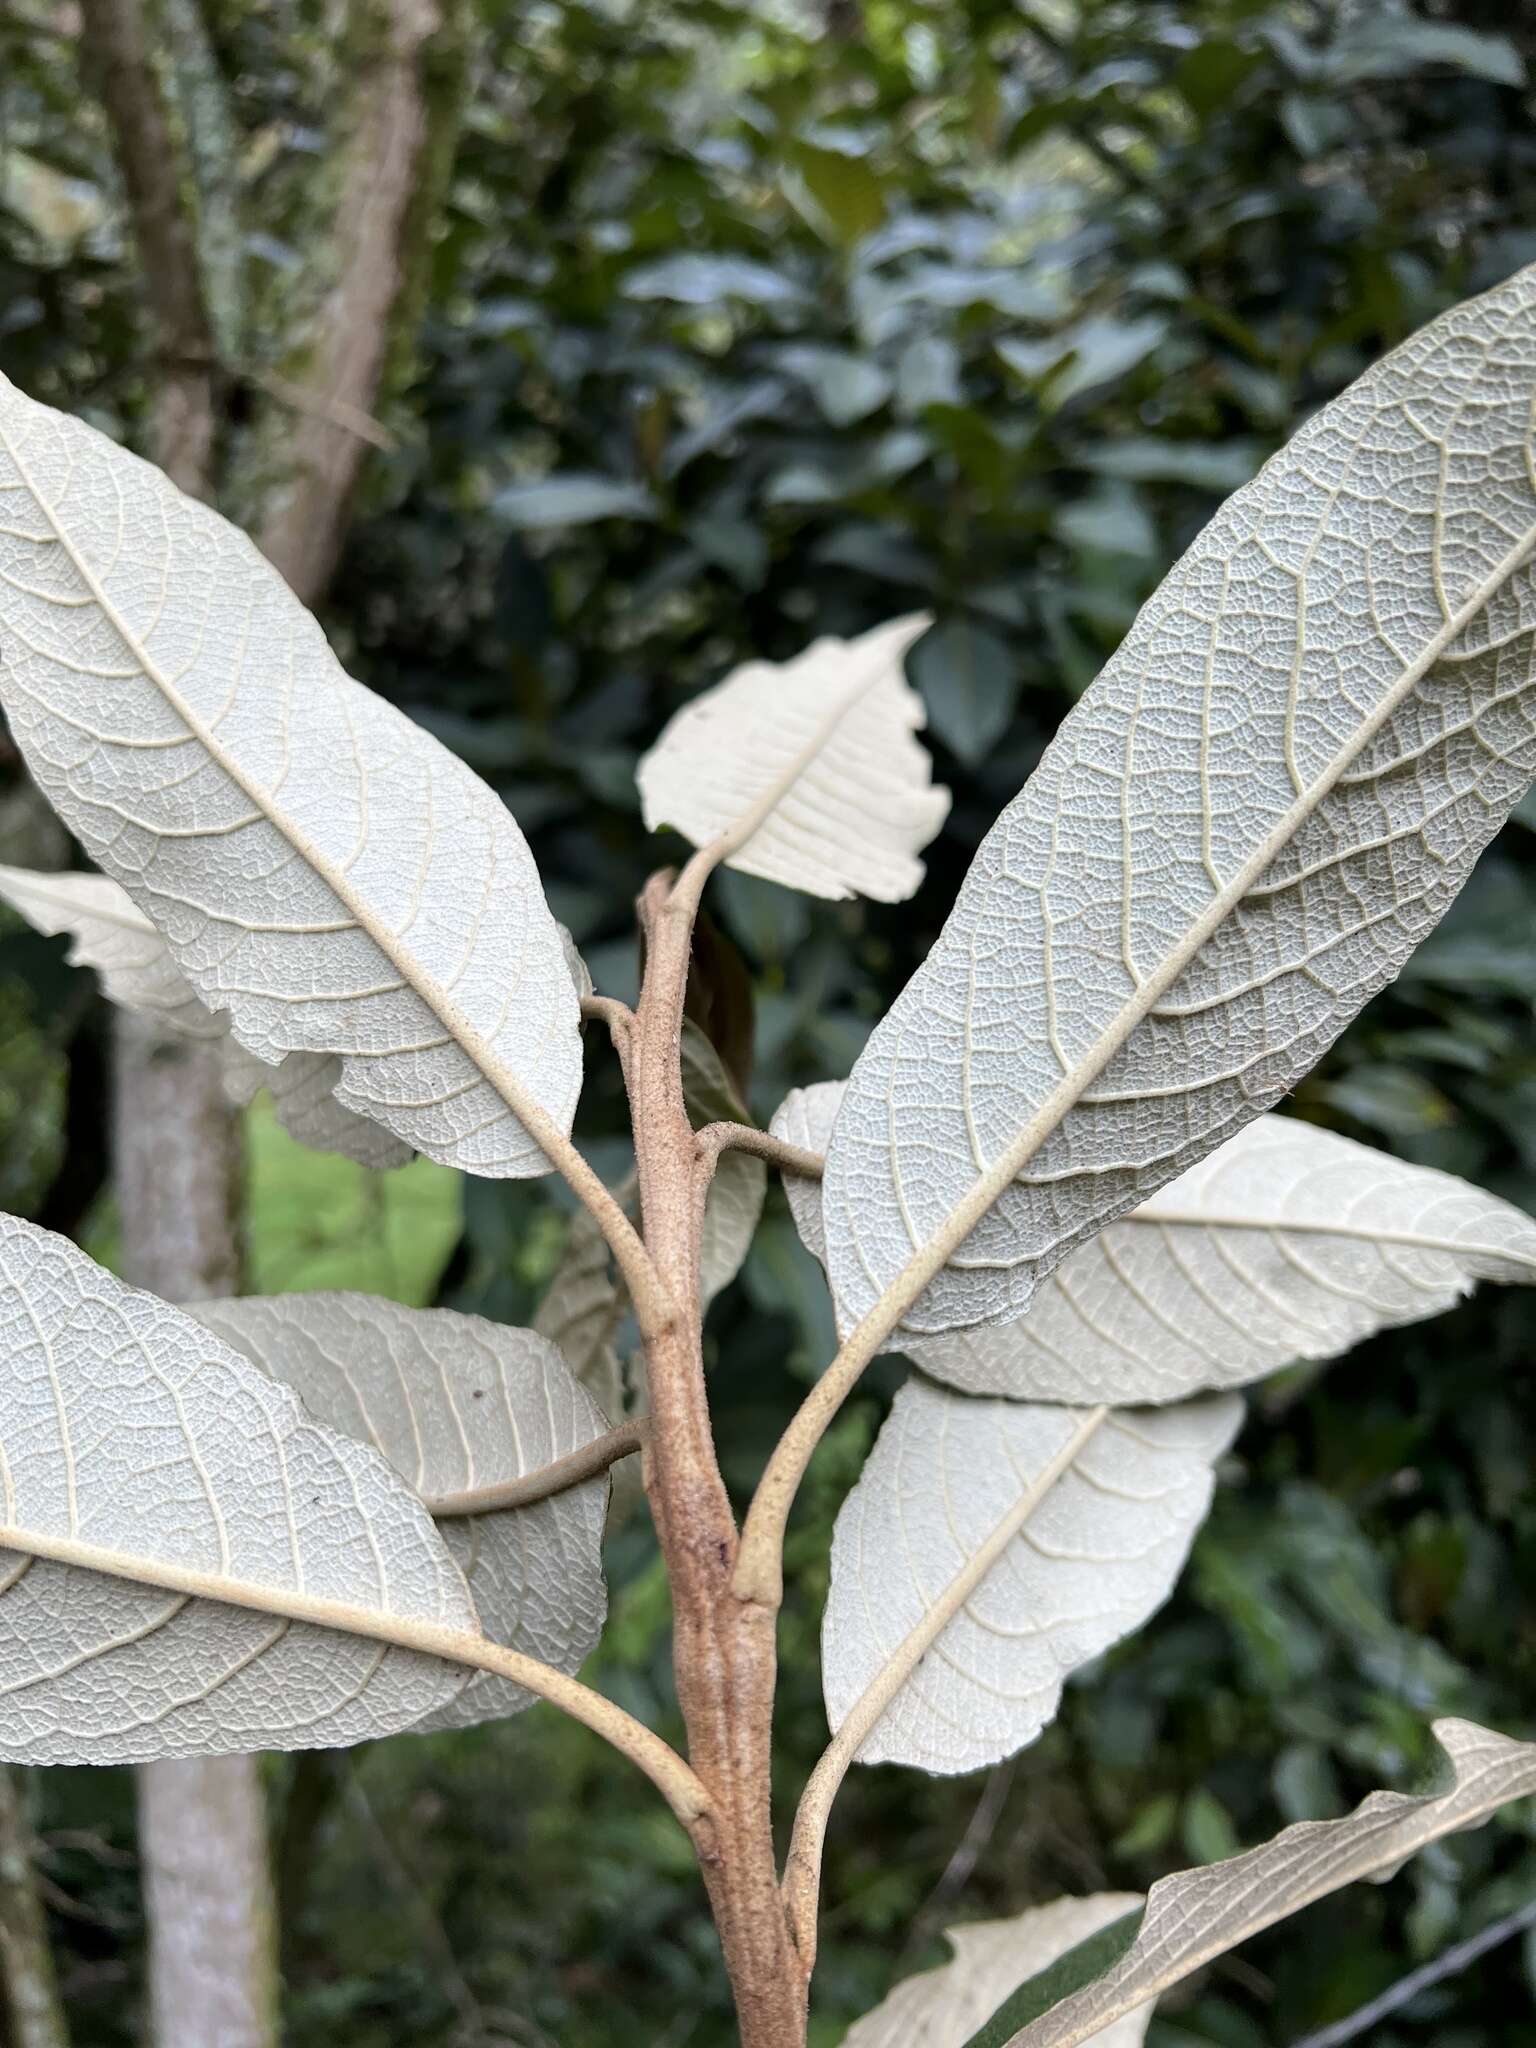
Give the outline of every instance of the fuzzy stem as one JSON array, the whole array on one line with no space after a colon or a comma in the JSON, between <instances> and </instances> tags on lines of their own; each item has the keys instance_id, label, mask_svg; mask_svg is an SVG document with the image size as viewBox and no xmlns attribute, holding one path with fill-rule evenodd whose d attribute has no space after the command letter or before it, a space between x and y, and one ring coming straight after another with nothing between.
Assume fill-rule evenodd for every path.
<instances>
[{"instance_id":1,"label":"fuzzy stem","mask_svg":"<svg viewBox=\"0 0 1536 2048\"><path fill-rule=\"evenodd\" d=\"M437 1519L472 1516L523 1508L567 1490L607 1471L613 1464L643 1448L648 1433L644 1418L622 1423L547 1465L513 1479L450 1495L422 1498L427 1512Z\"/></svg>"}]
</instances>

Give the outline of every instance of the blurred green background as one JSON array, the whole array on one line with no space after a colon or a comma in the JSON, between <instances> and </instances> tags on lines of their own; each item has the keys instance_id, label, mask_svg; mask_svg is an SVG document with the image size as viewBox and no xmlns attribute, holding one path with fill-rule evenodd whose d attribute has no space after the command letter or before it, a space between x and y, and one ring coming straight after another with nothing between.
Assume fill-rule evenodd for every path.
<instances>
[{"instance_id":1,"label":"blurred green background","mask_svg":"<svg viewBox=\"0 0 1536 2048\"><path fill-rule=\"evenodd\" d=\"M954 810L910 907L833 906L724 874L711 907L756 987L755 1109L765 1117L790 1085L841 1074L934 935L977 841L1179 550L1303 416L1431 314L1536 256L1535 22L1519 7L1166 0L759 0L597 5L480 0L479 49L412 380L392 409L325 623L354 671L452 744L505 796L603 990L633 993L632 894L678 847L643 832L632 770L670 712L736 662L925 607L936 621L910 660ZM1437 1711L1536 1735L1536 1300L1490 1291L1441 1321L1259 1389L1228 1480L1170 1609L1071 1689L1059 1721L1029 1752L981 1778L855 1772L834 1819L813 2041L825 2048L901 1974L938 1956L941 1926L1074 1889L1131 1888L1414 1776ZM734 2038L722 1975L682 1836L630 1767L542 1708L502 1727L270 1765L293 2044L724 2048ZM1536 813L1507 827L1442 930L1297 1093L1293 1110L1536 1205ZM99 112L80 84L68 7L12 0L0 10L0 364L32 393L131 432L146 406L142 317ZM384 1180L298 1150L257 1112L249 1153L252 1286L354 1285L524 1321L559 1253L564 1222L543 1184L469 1184L426 1164ZM1283 2048L1536 1893L1536 1830L1516 1813L1250 1945L1166 2004L1153 2048ZM0 936L0 1203L111 1249L103 1173L103 1017L59 947L8 926ZM32 1778L53 1929L78 2042L112 2048L136 2038L143 1946L127 1776L62 1770ZM312 155L328 10L317 0L205 0L219 104L267 227L249 262L282 276ZM832 1337L824 1292L776 1194L741 1283L710 1315L713 1383L727 1475L743 1493ZM824 1739L815 1644L830 1525L900 1370L889 1363L825 1443L793 1532L779 1787L786 1814ZM1516 2048L1536 2041L1536 1951L1514 1942L1370 2034L1380 2048ZM664 1586L641 1519L612 1537L612 1625L589 1676L647 1719L673 1728ZM64 855L5 747L0 764L0 859L46 866ZM623 1162L613 1061L592 1045L580 1134L605 1169ZM235 375L263 371L258 317Z\"/></svg>"}]
</instances>

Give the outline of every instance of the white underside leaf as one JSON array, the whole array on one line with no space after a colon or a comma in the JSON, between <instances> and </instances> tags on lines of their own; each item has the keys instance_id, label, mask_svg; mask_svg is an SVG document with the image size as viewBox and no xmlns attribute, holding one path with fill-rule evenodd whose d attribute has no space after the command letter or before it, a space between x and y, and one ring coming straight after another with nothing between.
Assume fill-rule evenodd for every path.
<instances>
[{"instance_id":1,"label":"white underside leaf","mask_svg":"<svg viewBox=\"0 0 1536 2048\"><path fill-rule=\"evenodd\" d=\"M380 1452L416 1495L431 1503L512 1479L552 1464L603 1433L607 1421L549 1341L533 1333L446 1310L412 1310L381 1298L349 1293L313 1293L198 1303L189 1310L200 1322L294 1392L317 1421ZM439 1519L439 1530L469 1586L483 1631L493 1640L573 1675L597 1643L607 1606L600 1552L608 1493L607 1474L517 1510ZM421 1728L459 1727L517 1712L533 1697L504 1679L476 1673L454 1701L417 1724Z\"/></svg>"},{"instance_id":2,"label":"white underside leaf","mask_svg":"<svg viewBox=\"0 0 1536 2048\"><path fill-rule=\"evenodd\" d=\"M270 1090L279 1122L296 1140L314 1149L341 1153L367 1168L383 1170L408 1164L412 1150L380 1126L343 1108L333 1096L342 1063L331 1055L294 1052L274 1067L250 1054L230 1035L228 1014L210 1012L176 966L163 935L118 884L107 876L0 868L0 896L41 932L71 936L70 962L97 970L104 994L123 1008L155 1017L166 1029L189 1038L218 1043L229 1100L247 1107L261 1088Z\"/></svg>"},{"instance_id":3,"label":"white underside leaf","mask_svg":"<svg viewBox=\"0 0 1536 2048\"><path fill-rule=\"evenodd\" d=\"M945 1774L997 1762L1032 1741L1054 1715L1066 1677L1145 1621L1167 1598L1211 1500L1213 1462L1231 1441L1243 1413L1238 1398L1227 1395L1159 1410L1087 1410L959 1396L916 1376L901 1388L864 1469L837 1518L823 1637L823 1683L833 1731L959 1579L988 1554L992 1560L857 1751L862 1762L894 1761Z\"/></svg>"},{"instance_id":4,"label":"white underside leaf","mask_svg":"<svg viewBox=\"0 0 1536 2048\"><path fill-rule=\"evenodd\" d=\"M183 1036L212 1040L227 1035L228 1020L209 1011L174 964L161 934L118 885L105 876L66 872L52 873L0 866L0 897L35 929L48 936L69 936L69 963L96 970L106 997L126 1009L152 1015Z\"/></svg>"},{"instance_id":5,"label":"white underside leaf","mask_svg":"<svg viewBox=\"0 0 1536 2048\"><path fill-rule=\"evenodd\" d=\"M1502 1805L1536 1792L1536 1744L1516 1741L1462 1720L1447 1719L1434 1724L1446 1765L1436 1785L1421 1793L1374 1792L1349 1816L1291 1826L1267 1843L1238 1856L1163 1878L1153 1885L1135 1942L1108 1971L1022 2026L1004 2010L964 2048L1073 2048L1100 2041L1104 2029L1264 1929L1354 1882L1390 1878L1410 1856L1442 1837L1481 1824ZM1039 2007L1026 1983L1017 1997Z\"/></svg>"},{"instance_id":6,"label":"white underside leaf","mask_svg":"<svg viewBox=\"0 0 1536 2048\"><path fill-rule=\"evenodd\" d=\"M528 1122L565 1137L580 1084L579 1004L525 840L497 795L431 736L343 673L318 626L242 533L86 425L37 405L0 379L0 702L35 780L96 861L164 933L176 963L209 1009L229 1012L235 1037L269 1065L296 1051L340 1058L337 1100L436 1160L487 1176L541 1174L549 1163Z\"/></svg>"},{"instance_id":7,"label":"white underside leaf","mask_svg":"<svg viewBox=\"0 0 1536 2048\"><path fill-rule=\"evenodd\" d=\"M5 1331L6 1371L0 1378L0 1753L13 1762L101 1764L185 1755L345 1745L406 1729L450 1709L472 1674L440 1657L374 1640L369 1631L417 1627L476 1642L481 1636L466 1582L425 1510L381 1456L310 1419L295 1397L182 1311L124 1286L65 1240L13 1218L0 1218L0 1327Z\"/></svg>"},{"instance_id":8,"label":"white underside leaf","mask_svg":"<svg viewBox=\"0 0 1536 2048\"><path fill-rule=\"evenodd\" d=\"M957 1250L904 1316L906 1328L927 1335L1021 1316L1042 1276L1077 1244L1195 1162L1288 1090L1433 927L1536 769L1534 399L1536 395L1536 270L1529 270L1424 329L1324 409L1210 522L1062 726L1032 778L984 842L939 941L858 1059L828 1150L824 1197L831 1280L844 1320L857 1323L929 1244Z\"/></svg>"},{"instance_id":9,"label":"white underside leaf","mask_svg":"<svg viewBox=\"0 0 1536 2048\"><path fill-rule=\"evenodd\" d=\"M636 771L647 828L673 826L699 847L744 830L746 835L728 857L727 865L823 897L901 901L914 893L925 871L917 853L936 835L949 810L949 791L931 786L931 760L914 735L924 718L921 700L904 679L902 658L931 621L918 615L891 621L853 640L822 638L789 663L747 662L676 714Z\"/></svg>"},{"instance_id":10,"label":"white underside leaf","mask_svg":"<svg viewBox=\"0 0 1536 2048\"><path fill-rule=\"evenodd\" d=\"M901 1983L876 2010L857 2022L844 2037L843 2048L963 2048L972 2033L1025 1980L1050 1966L1060 1955L1142 1904L1141 1895L1107 1893L1081 1898L1061 1898L1006 1919L958 1925L945 1931L955 1955L949 1963ZM1092 2048L1141 2048L1152 2013L1151 2004L1115 2022L1093 2037Z\"/></svg>"},{"instance_id":11,"label":"white underside leaf","mask_svg":"<svg viewBox=\"0 0 1536 2048\"><path fill-rule=\"evenodd\" d=\"M1021 1320L926 1338L902 1337L899 1346L930 1375L965 1392L1082 1404L1163 1402L1253 1381L1297 1359L1331 1359L1379 1330L1438 1314L1482 1282L1536 1282L1536 1223L1511 1205L1454 1176L1403 1162L1293 1118L1262 1116L1138 1208L1108 1225L1046 1276ZM841 1097L841 1083L792 1093L773 1120L776 1133L809 1150L823 1150ZM791 1209L807 1247L824 1257L819 1182L786 1175Z\"/></svg>"}]
</instances>

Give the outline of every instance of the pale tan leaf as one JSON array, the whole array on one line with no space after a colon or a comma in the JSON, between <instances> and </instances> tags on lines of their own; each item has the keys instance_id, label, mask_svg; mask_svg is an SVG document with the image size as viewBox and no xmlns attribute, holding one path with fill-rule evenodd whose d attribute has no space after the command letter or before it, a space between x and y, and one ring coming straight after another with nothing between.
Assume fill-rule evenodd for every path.
<instances>
[{"instance_id":1,"label":"pale tan leaf","mask_svg":"<svg viewBox=\"0 0 1536 2048\"><path fill-rule=\"evenodd\" d=\"M0 701L33 776L84 846L164 933L176 963L209 1009L228 1011L238 1041L272 1065L294 1051L338 1057L337 1100L432 1158L486 1176L541 1174L566 1141L580 1081L579 1005L527 846L501 799L430 735L344 674L315 622L243 534L91 428L32 402L0 378Z\"/></svg>"},{"instance_id":2,"label":"pale tan leaf","mask_svg":"<svg viewBox=\"0 0 1536 2048\"><path fill-rule=\"evenodd\" d=\"M1054 1715L1068 1675L1142 1624L1167 1598L1211 1499L1213 1463L1230 1442L1242 1417L1241 1401L1228 1395L1159 1410L1087 1410L960 1396L916 1376L900 1389L874 1448L837 1518L822 1641L824 1691L834 1733L884 1678L901 1681L856 1751L862 1762L894 1761L945 1774L993 1763L1031 1742Z\"/></svg>"},{"instance_id":3,"label":"pale tan leaf","mask_svg":"<svg viewBox=\"0 0 1536 2048\"><path fill-rule=\"evenodd\" d=\"M71 935L70 962L97 970L105 995L124 1008L154 1015L166 1028L186 1037L219 1042L226 1089L232 1102L247 1106L263 1086L271 1091L278 1120L296 1140L315 1149L339 1152L365 1166L380 1170L407 1164L412 1151L382 1127L341 1107L333 1097L342 1064L332 1056L296 1052L274 1067L248 1053L229 1034L229 1016L210 1012L177 968L162 934L119 885L106 876L0 868L0 896L41 932Z\"/></svg>"},{"instance_id":4,"label":"pale tan leaf","mask_svg":"<svg viewBox=\"0 0 1536 2048\"><path fill-rule=\"evenodd\" d=\"M844 2038L843 2048L963 2048L971 2033L1027 1978L1049 1967L1061 1954L1143 1903L1139 1894L1106 1893L1082 1898L1061 1898L1006 1919L958 1925L945 1931L954 1952L952 1961L903 1982L873 2012L855 2023ZM1153 2010L1150 2003L1093 2036L1092 2048L1140 2048Z\"/></svg>"},{"instance_id":5,"label":"pale tan leaf","mask_svg":"<svg viewBox=\"0 0 1536 2048\"><path fill-rule=\"evenodd\" d=\"M155 1015L170 1028L192 1038L215 1039L227 1034L227 1019L211 1013L173 963L161 934L121 887L105 876L67 872L47 873L0 866L0 897L35 929L49 936L68 935L70 962L98 972L105 995L124 1008Z\"/></svg>"},{"instance_id":6,"label":"pale tan leaf","mask_svg":"<svg viewBox=\"0 0 1536 2048\"><path fill-rule=\"evenodd\" d=\"M7 1361L0 1392L0 1754L14 1761L112 1763L167 1756L348 1744L405 1729L450 1709L472 1674L440 1657L389 1644L392 1632L477 1644L481 1633L464 1579L419 1501L378 1454L311 1420L294 1396L180 1310L126 1287L65 1240L13 1218L0 1218L0 1315Z\"/></svg>"},{"instance_id":7,"label":"pale tan leaf","mask_svg":"<svg viewBox=\"0 0 1536 2048\"><path fill-rule=\"evenodd\" d=\"M761 1158L738 1149L729 1149L721 1155L706 1200L700 1252L701 1293L705 1307L736 1277L749 1251L762 1214L767 1190L767 1165Z\"/></svg>"},{"instance_id":8,"label":"pale tan leaf","mask_svg":"<svg viewBox=\"0 0 1536 2048\"><path fill-rule=\"evenodd\" d=\"M623 1421L626 1407L624 1377L614 1340L632 1306L621 1276L616 1272L610 1247L595 1220L583 1208L571 1216L564 1252L536 1313L532 1328L556 1347L579 1384L588 1391L609 1425ZM633 1172L612 1191L622 1210L633 1221L638 1218L638 1184Z\"/></svg>"},{"instance_id":9,"label":"pale tan leaf","mask_svg":"<svg viewBox=\"0 0 1536 2048\"><path fill-rule=\"evenodd\" d=\"M825 1211L832 1285L845 1321L857 1324L883 1297L920 1336L1019 1317L1050 1267L1117 1215L1137 1205L1285 1094L1434 926L1536 769L1536 447L1536 269L1429 325L1317 414L1205 528L1057 733L1031 780L985 840L941 936L858 1060L826 1154Z\"/></svg>"},{"instance_id":10,"label":"pale tan leaf","mask_svg":"<svg viewBox=\"0 0 1536 2048\"><path fill-rule=\"evenodd\" d=\"M295 1393L316 1420L378 1451L428 1506L547 1467L602 1434L607 1421L549 1341L533 1333L446 1310L412 1310L376 1296L318 1293L195 1303L189 1313ZM465 1576L484 1632L494 1640L574 1676L597 1642L607 1605L600 1553L608 1490L605 1474L525 1508L438 1520L449 1551ZM502 1679L477 1673L454 1701L416 1725L423 1728L458 1727L510 1714L531 1703L531 1696Z\"/></svg>"},{"instance_id":11,"label":"pale tan leaf","mask_svg":"<svg viewBox=\"0 0 1536 2048\"><path fill-rule=\"evenodd\" d=\"M1465 1721L1447 1719L1434 1724L1446 1765L1434 1787L1416 1794L1373 1792L1354 1813L1337 1820L1300 1823L1239 1856L1163 1878L1152 1887L1135 1942L1111 1968L1040 2016L1009 2033L1006 2009L965 2048L1072 2048L1098 2040L1102 2030L1264 1929L1353 1882L1388 1878L1413 1854L1447 1835L1481 1824L1500 1806L1536 1792L1536 1744L1515 1741Z\"/></svg>"},{"instance_id":12,"label":"pale tan leaf","mask_svg":"<svg viewBox=\"0 0 1536 2048\"><path fill-rule=\"evenodd\" d=\"M949 791L931 785L931 760L914 735L923 722L922 702L906 682L901 664L908 649L931 622L925 614L890 621L851 641L825 637L787 664L749 661L675 715L637 770L645 821L650 830L671 824L700 848L728 835L734 842L727 865L816 895L840 899L857 893L882 901L900 901L915 892L924 871L917 854L936 834L949 811Z\"/></svg>"},{"instance_id":13,"label":"pale tan leaf","mask_svg":"<svg viewBox=\"0 0 1536 2048\"><path fill-rule=\"evenodd\" d=\"M706 1201L701 1246L701 1294L705 1308L735 1278L745 1260L760 1220L767 1192L767 1165L756 1155L730 1147L719 1158ZM695 1130L719 1121L751 1123L750 1117L715 1046L697 1024L685 1018L681 1035L680 1061L685 1107Z\"/></svg>"},{"instance_id":14,"label":"pale tan leaf","mask_svg":"<svg viewBox=\"0 0 1536 2048\"><path fill-rule=\"evenodd\" d=\"M963 1391L1079 1404L1176 1401L1204 1389L1245 1385L1299 1358L1331 1359L1380 1329L1429 1317L1453 1305L1479 1281L1529 1284L1536 1279L1536 1223L1508 1203L1450 1175L1404 1162L1295 1119L1269 1115L1257 1119L1187 1172L1074 1251L1042 1281L1027 1313L1015 1323L892 1340L929 1374ZM823 1151L841 1099L842 1083L794 1091L773 1118L774 1133L808 1150ZM820 1182L786 1174L785 1187L803 1241L824 1258Z\"/></svg>"}]
</instances>

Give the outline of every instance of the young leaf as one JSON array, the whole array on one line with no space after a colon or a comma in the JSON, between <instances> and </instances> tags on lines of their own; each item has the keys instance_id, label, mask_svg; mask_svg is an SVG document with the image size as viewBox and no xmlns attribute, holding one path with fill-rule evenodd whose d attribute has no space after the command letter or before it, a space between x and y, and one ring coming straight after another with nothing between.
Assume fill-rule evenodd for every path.
<instances>
[{"instance_id":1,"label":"young leaf","mask_svg":"<svg viewBox=\"0 0 1536 2048\"><path fill-rule=\"evenodd\" d=\"M677 713L638 768L645 825L652 830L671 824L699 847L728 838L727 866L823 897L842 898L858 893L882 901L900 901L915 893L924 872L917 854L937 833L950 807L948 790L931 787L931 762L914 735L924 720L921 702L902 676L902 657L930 622L924 614L889 622L851 641L823 638L787 664L750 661Z\"/></svg>"},{"instance_id":2,"label":"young leaf","mask_svg":"<svg viewBox=\"0 0 1536 2048\"><path fill-rule=\"evenodd\" d=\"M948 1774L991 1764L1029 1743L1054 1715L1065 1677L1145 1621L1165 1601L1211 1500L1213 1462L1229 1444L1241 1419L1241 1402L1228 1395L1164 1410L1082 1410L957 1396L916 1376L901 1388L862 1474L837 1517L823 1639L824 1687L830 1724L836 1732L872 1685L908 1672L856 1752L862 1762L894 1761Z\"/></svg>"},{"instance_id":3,"label":"young leaf","mask_svg":"<svg viewBox=\"0 0 1536 2048\"><path fill-rule=\"evenodd\" d=\"M155 1015L170 1028L191 1038L215 1039L227 1034L227 1019L211 1013L173 963L161 934L118 885L104 876L64 872L50 873L0 866L0 897L35 929L49 936L69 936L69 963L97 971L104 993L123 1008Z\"/></svg>"},{"instance_id":4,"label":"young leaf","mask_svg":"<svg viewBox=\"0 0 1536 2048\"><path fill-rule=\"evenodd\" d=\"M119 885L106 876L0 868L0 896L41 932L71 935L70 962L98 970L104 994L126 1009L153 1014L165 1027L189 1038L218 1041L229 1099L247 1106L263 1086L270 1090L279 1122L298 1141L314 1149L339 1152L370 1169L388 1169L409 1163L412 1151L378 1125L343 1108L333 1097L341 1063L327 1054L293 1053L274 1068L246 1051L229 1034L228 1015L209 1011L174 963L163 935Z\"/></svg>"},{"instance_id":5,"label":"young leaf","mask_svg":"<svg viewBox=\"0 0 1536 2048\"><path fill-rule=\"evenodd\" d=\"M500 799L437 741L343 673L317 625L242 534L86 425L33 403L0 378L0 699L33 776L86 847L164 932L175 961L210 1009L228 1011L239 1042L272 1064L294 1050L340 1057L338 1100L438 1161L490 1176L541 1174L567 1135L580 1080L578 1003L526 844Z\"/></svg>"},{"instance_id":6,"label":"young leaf","mask_svg":"<svg viewBox=\"0 0 1536 2048\"><path fill-rule=\"evenodd\" d=\"M597 1642L607 1608L600 1553L608 1491L605 1475L519 1509L443 1519L442 1504L553 1464L605 1432L606 1420L548 1341L528 1332L445 1310L413 1310L367 1294L315 1293L197 1303L188 1311L220 1338L295 1392L315 1420L378 1451L434 1513L449 1551L463 1573L487 1636L573 1675ZM460 1727L513 1713L532 1702L525 1692L494 1675L476 1674L455 1700L415 1725L422 1728Z\"/></svg>"},{"instance_id":7,"label":"young leaf","mask_svg":"<svg viewBox=\"0 0 1536 2048\"><path fill-rule=\"evenodd\" d=\"M854 2024L844 2038L843 2048L963 2048L973 2029L1027 1978L1049 1967L1061 1954L1142 1904L1139 1895L1107 1893L1083 1898L1060 1898L1007 1919L956 1926L945 1931L955 1955L950 1963L902 1982L874 2011ZM1153 2011L1150 2003L1095 2035L1093 2048L1140 2048Z\"/></svg>"},{"instance_id":8,"label":"young leaf","mask_svg":"<svg viewBox=\"0 0 1536 2048\"><path fill-rule=\"evenodd\" d=\"M1434 322L1317 415L1207 526L1060 730L1034 776L985 841L940 940L859 1058L827 1153L825 1208L832 1284L845 1320L855 1324L891 1288L909 1329L924 1335L1021 1316L1042 1276L1076 1244L1200 1158L1287 1090L1434 925L1536 768L1536 690L1529 679L1536 606L1536 499L1530 425L1536 382L1536 269Z\"/></svg>"},{"instance_id":9,"label":"young leaf","mask_svg":"<svg viewBox=\"0 0 1536 2048\"><path fill-rule=\"evenodd\" d=\"M1259 1932L1354 1881L1387 1879L1414 1853L1451 1833L1479 1825L1503 1804L1536 1792L1536 1744L1515 1741L1465 1721L1449 1719L1434 1724L1445 1763L1432 1786L1413 1794L1375 1792L1343 1819L1294 1824L1267 1843L1233 1858L1161 1879L1152 1888L1135 1938L1103 1974L1101 1958L1084 1958L1094 1981L1072 1971L1071 1953L1045 1979L1026 1982L964 2048L1074 2048L1098 2041L1104 2029Z\"/></svg>"},{"instance_id":10,"label":"young leaf","mask_svg":"<svg viewBox=\"0 0 1536 2048\"><path fill-rule=\"evenodd\" d=\"M124 1286L65 1240L13 1218L0 1218L0 1324L7 1338L0 1406L0 1754L13 1761L102 1763L181 1755L348 1744L407 1728L451 1708L471 1674L437 1657L389 1644L391 1633L479 1641L479 1625L462 1576L422 1506L381 1457L307 1418L296 1399L182 1311Z\"/></svg>"},{"instance_id":11,"label":"young leaf","mask_svg":"<svg viewBox=\"0 0 1536 2048\"><path fill-rule=\"evenodd\" d=\"M1025 1317L1005 1325L902 1340L899 1346L928 1374L964 1392L1082 1404L1160 1402L1254 1381L1298 1358L1331 1359L1378 1330L1438 1314L1480 1281L1536 1283L1536 1223L1509 1204L1448 1174L1408 1164L1293 1118L1262 1116L1145 1203L1108 1225L1045 1277ZM841 1097L840 1083L793 1092L773 1118L774 1133L813 1152L824 1149ZM786 1192L803 1241L824 1257L819 1182L786 1174Z\"/></svg>"}]
</instances>

